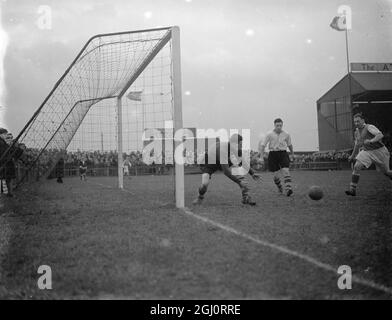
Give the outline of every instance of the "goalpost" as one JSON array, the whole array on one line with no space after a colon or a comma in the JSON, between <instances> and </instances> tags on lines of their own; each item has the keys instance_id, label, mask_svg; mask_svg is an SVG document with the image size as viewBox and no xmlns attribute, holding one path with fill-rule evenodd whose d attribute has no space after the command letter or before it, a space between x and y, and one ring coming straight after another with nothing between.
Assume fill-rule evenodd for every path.
<instances>
[{"instance_id":1,"label":"goalpost","mask_svg":"<svg viewBox=\"0 0 392 320\"><path fill-rule=\"evenodd\" d=\"M48 176L60 158L68 151L77 161L89 155L91 161L106 161L116 162L113 158L117 157L117 167L118 185L120 189L124 187L123 168L124 155L139 156L143 150L144 145L141 139L147 129L163 130L168 122L172 123L174 132L182 128L182 105L180 31L178 27L169 27L145 30L105 34L94 36L86 44L15 140L25 145L27 149L25 162L27 165L21 180L30 175L44 177ZM174 161L175 184L175 202L177 207L184 208L184 166ZM179 142L173 140L173 153ZM12 149L5 156L11 157Z\"/></svg>"}]
</instances>

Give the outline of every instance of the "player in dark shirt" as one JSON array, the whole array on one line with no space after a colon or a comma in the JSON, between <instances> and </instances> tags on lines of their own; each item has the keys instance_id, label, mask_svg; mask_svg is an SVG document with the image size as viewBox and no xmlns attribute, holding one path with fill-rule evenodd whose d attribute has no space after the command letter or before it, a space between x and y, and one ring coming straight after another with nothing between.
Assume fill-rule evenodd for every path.
<instances>
[{"instance_id":1,"label":"player in dark shirt","mask_svg":"<svg viewBox=\"0 0 392 320\"><path fill-rule=\"evenodd\" d=\"M236 134L231 137L229 142L218 142L212 146L204 156L205 158L204 164L201 165L202 177L202 183L199 189L198 197L194 200L193 204L201 204L207 191L209 183L213 174L217 171L222 171L229 179L238 184L242 192L242 203L248 205L256 205L249 195L249 186L246 178L246 174L249 173L255 181L261 178L250 168L250 164L246 162L242 155L242 141L243 139L241 135Z\"/></svg>"}]
</instances>

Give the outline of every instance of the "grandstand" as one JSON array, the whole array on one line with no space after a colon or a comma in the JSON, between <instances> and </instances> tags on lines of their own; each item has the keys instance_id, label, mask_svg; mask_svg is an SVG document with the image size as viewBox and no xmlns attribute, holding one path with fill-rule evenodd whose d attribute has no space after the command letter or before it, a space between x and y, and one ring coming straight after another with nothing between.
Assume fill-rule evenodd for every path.
<instances>
[{"instance_id":1,"label":"grandstand","mask_svg":"<svg viewBox=\"0 0 392 320\"><path fill-rule=\"evenodd\" d=\"M352 117L355 113L360 112L364 115L368 122L377 126L384 134L384 142L391 151L392 148L392 72L357 72L353 71L346 75L317 101L319 144L320 151L339 151L352 148L353 144L353 134L354 130Z\"/></svg>"}]
</instances>

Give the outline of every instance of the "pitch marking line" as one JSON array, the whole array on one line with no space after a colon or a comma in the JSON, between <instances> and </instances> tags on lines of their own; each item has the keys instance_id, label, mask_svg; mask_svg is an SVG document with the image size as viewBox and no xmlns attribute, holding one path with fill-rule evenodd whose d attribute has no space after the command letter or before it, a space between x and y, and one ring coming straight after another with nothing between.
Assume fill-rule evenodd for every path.
<instances>
[{"instance_id":1,"label":"pitch marking line","mask_svg":"<svg viewBox=\"0 0 392 320\"><path fill-rule=\"evenodd\" d=\"M230 227L205 217L199 215L194 213L185 207L182 211L189 216L208 224L212 225L225 231L229 233L234 234L238 236L246 239L263 246L282 253L288 255L292 256L307 262L317 267L326 271L332 272L337 276L337 268L325 263L319 261L311 257L306 255L284 247L262 240ZM386 293L392 295L392 288L387 287L383 285L378 284L370 280L363 279L359 277L352 275L352 282L374 289L385 292Z\"/></svg>"},{"instance_id":2,"label":"pitch marking line","mask_svg":"<svg viewBox=\"0 0 392 320\"><path fill-rule=\"evenodd\" d=\"M215 221L199 215L194 213L190 209L185 208L181 211L189 216L208 224L212 225L221 229L226 232L231 233L256 243L263 246L271 249L297 258L307 262L319 268L329 272L333 272L337 276L337 268L325 263L319 261L309 256L302 254L290 249L262 240ZM378 284L370 280L363 279L352 274L352 282L377 290L382 291L392 296L392 288L387 287L383 285ZM95 182L93 183L106 188L115 189L115 187L110 186ZM121 191L132 194L130 191L124 188Z\"/></svg>"}]
</instances>

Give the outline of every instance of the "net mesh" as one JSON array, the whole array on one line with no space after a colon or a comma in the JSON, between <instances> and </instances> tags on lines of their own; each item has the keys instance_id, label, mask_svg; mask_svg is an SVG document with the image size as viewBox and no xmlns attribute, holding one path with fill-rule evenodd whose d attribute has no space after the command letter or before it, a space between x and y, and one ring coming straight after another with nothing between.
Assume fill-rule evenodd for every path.
<instances>
[{"instance_id":1,"label":"net mesh","mask_svg":"<svg viewBox=\"0 0 392 320\"><path fill-rule=\"evenodd\" d=\"M85 159L91 153L99 156L110 153L113 160L117 151L117 96L122 92L122 110L123 146L124 156L141 153L143 146L142 133L149 128L162 128L173 121L172 64L170 29L159 29L155 30L96 36L89 41L51 93L21 135L18 142L27 146L29 172L33 169L37 171L34 175L38 176L47 175L63 154L71 155L72 161Z\"/></svg>"}]
</instances>

